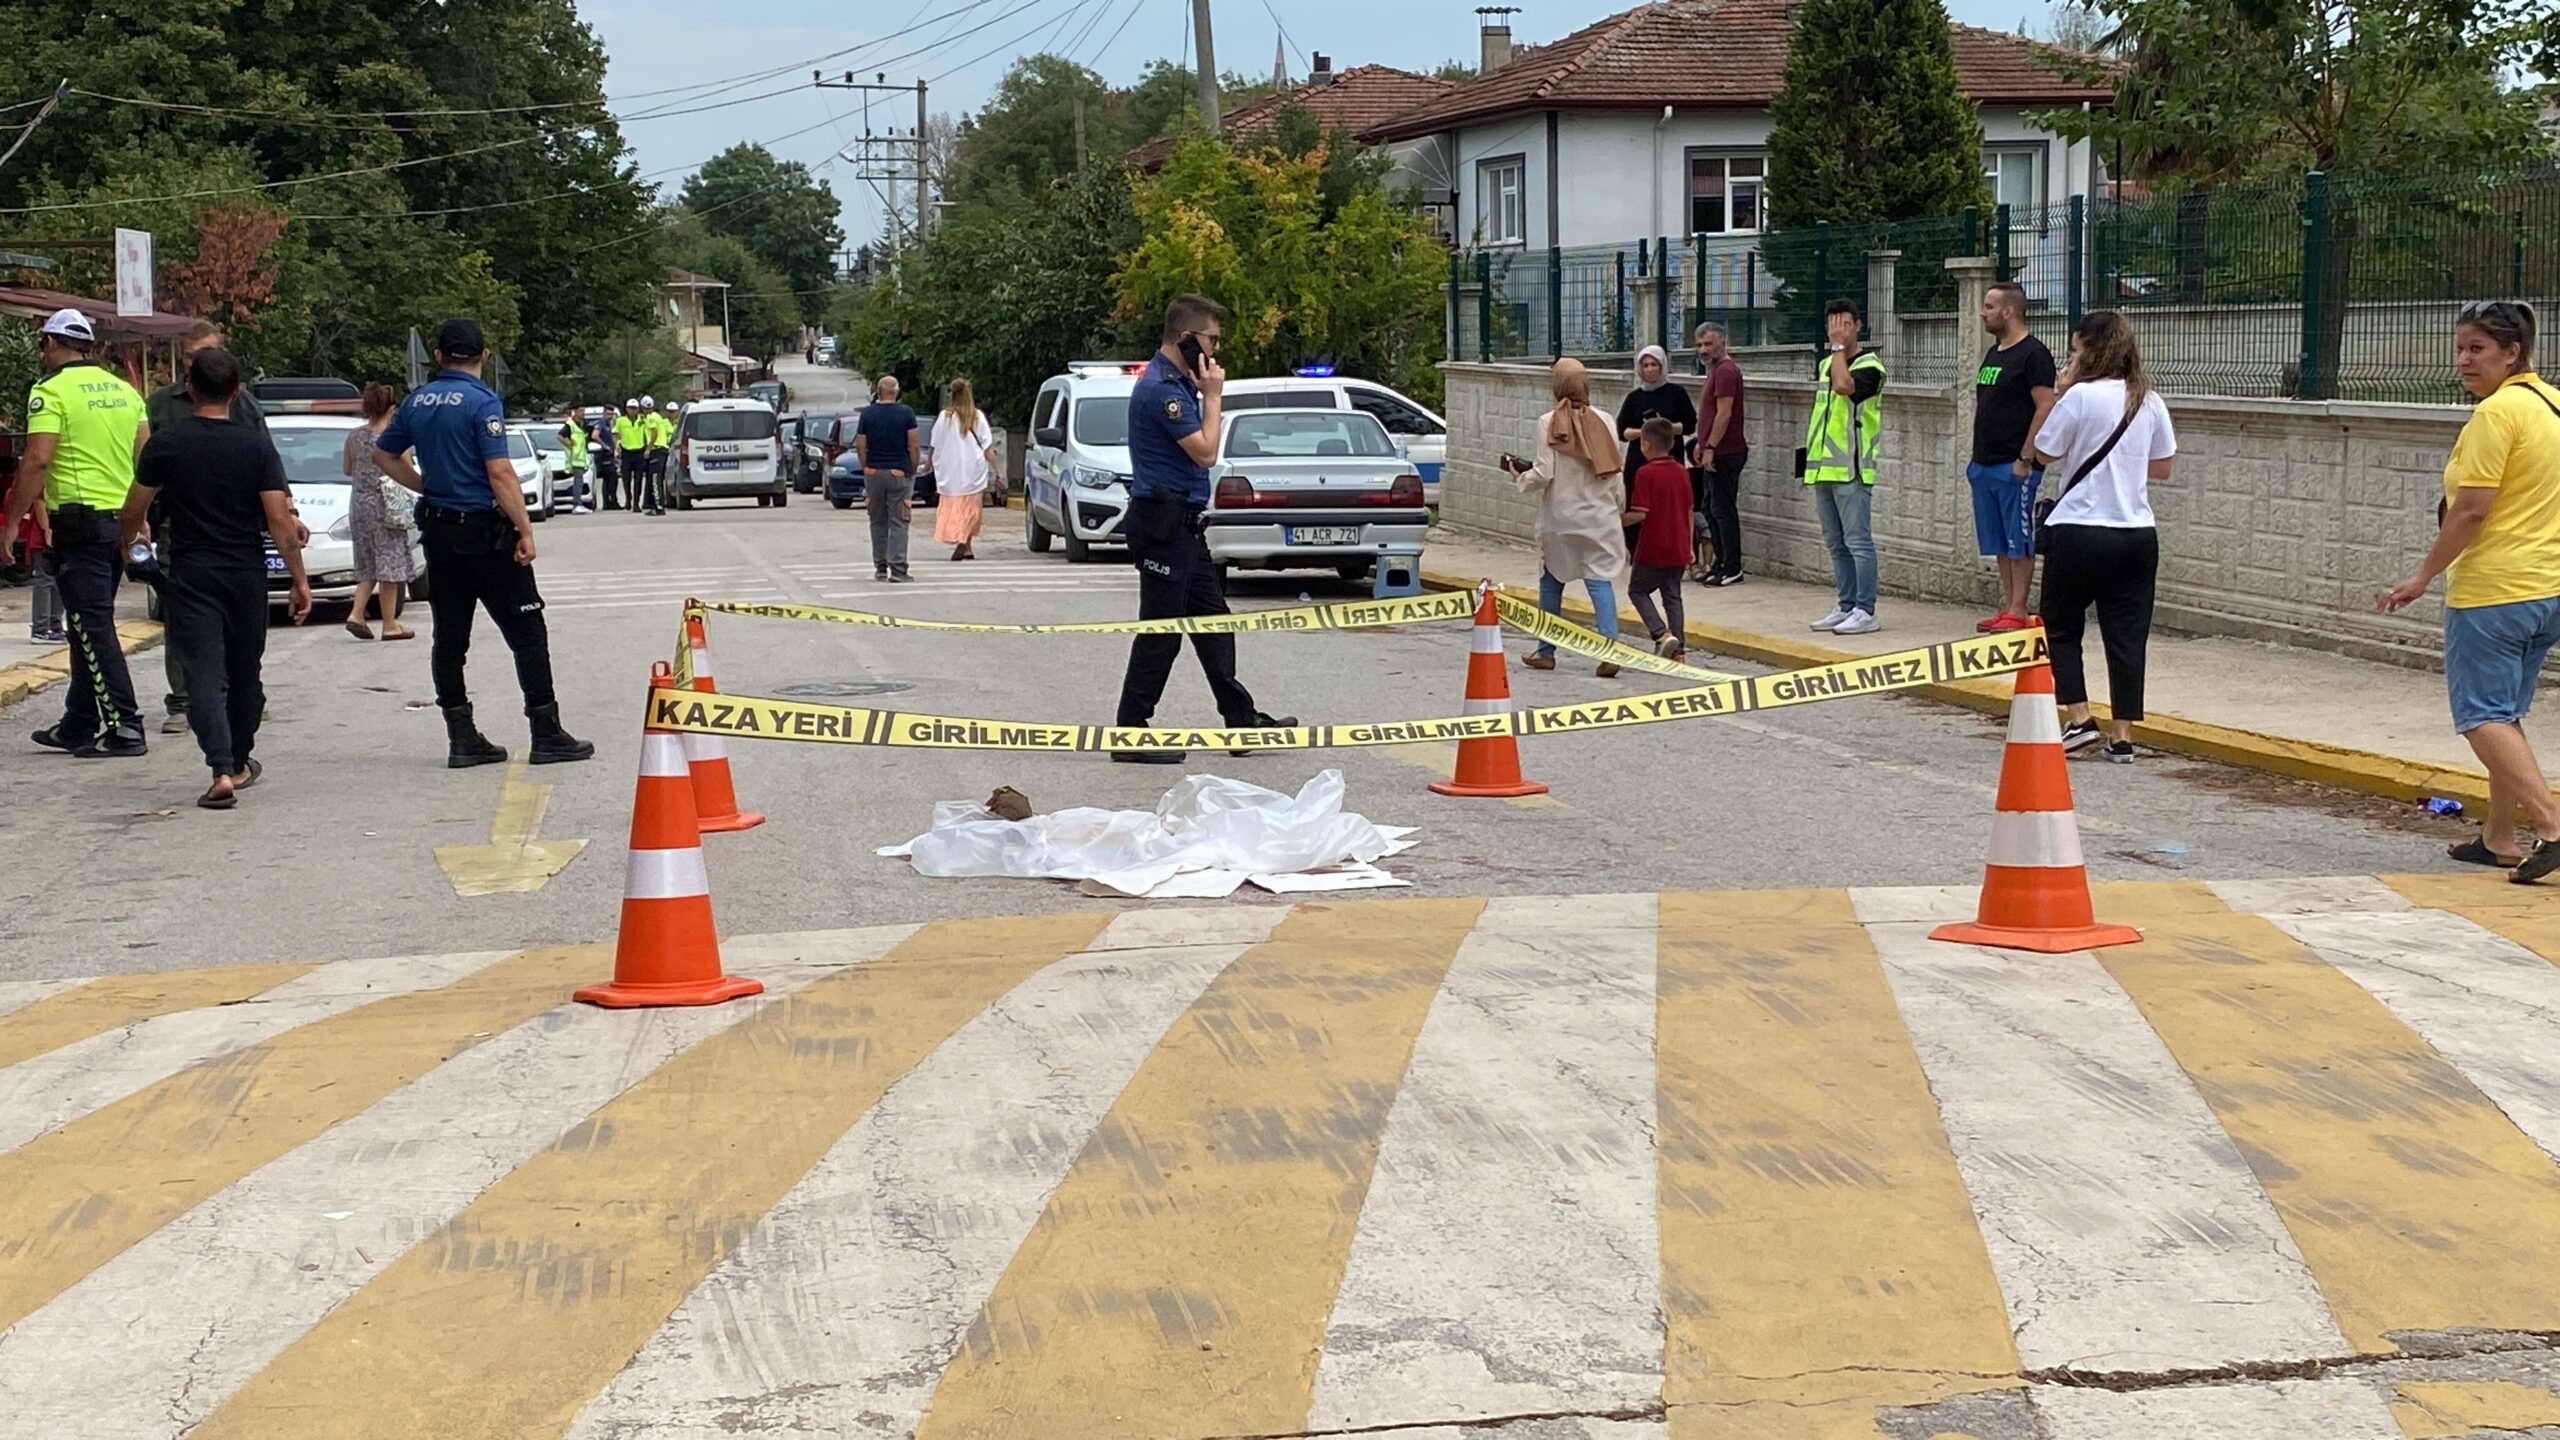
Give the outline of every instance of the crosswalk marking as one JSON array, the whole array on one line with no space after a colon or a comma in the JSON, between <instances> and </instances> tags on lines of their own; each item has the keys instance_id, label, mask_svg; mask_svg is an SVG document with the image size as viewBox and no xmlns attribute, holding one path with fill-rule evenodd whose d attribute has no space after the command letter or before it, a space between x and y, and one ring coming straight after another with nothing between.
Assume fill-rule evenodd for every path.
<instances>
[{"instance_id":1,"label":"crosswalk marking","mask_svg":"<svg viewBox=\"0 0 2560 1440\"><path fill-rule=\"evenodd\" d=\"M2064 1366L2095 1372L2213 1368L2253 1358L2301 1358L2342 1354L2344 1344L2291 1238L2232 1143L2133 1003L2090 955L2025 955L1931 942L1921 925L1871 929L1936 1097L2014 1323L2019 1356L2030 1369Z\"/></svg>"},{"instance_id":2,"label":"crosswalk marking","mask_svg":"<svg viewBox=\"0 0 2560 1440\"><path fill-rule=\"evenodd\" d=\"M223 1001L210 1008L170 1011L59 1047L0 1072L0 1151L11 1149L178 1072L314 1021L390 996L432 989L506 957L504 951L476 954L355 960L318 967L243 967L297 973L256 994L250 1003Z\"/></svg>"},{"instance_id":3,"label":"crosswalk marking","mask_svg":"<svg viewBox=\"0 0 2560 1440\"><path fill-rule=\"evenodd\" d=\"M345 1433L345 1414L312 1396L361 1395L370 1421L385 1434L552 1437L609 1381L695 1286L882 1092L950 1033L1029 975L1082 947L1102 926L1094 915L925 926L879 959L835 971L701 1043L632 1084L560 1144L519 1165L296 1340L190 1433L199 1440L333 1440Z\"/></svg>"},{"instance_id":4,"label":"crosswalk marking","mask_svg":"<svg viewBox=\"0 0 2560 1440\"><path fill-rule=\"evenodd\" d=\"M1869 938L1838 891L1665 895L1661 902L1658 1054L1660 1181L1658 1216L1671 1436L1679 1440L1838 1440L1872 1436L1878 1406L1926 1403L1998 1385L2019 1366L2006 1312L1929 1088Z\"/></svg>"},{"instance_id":5,"label":"crosswalk marking","mask_svg":"<svg viewBox=\"0 0 2560 1440\"><path fill-rule=\"evenodd\" d=\"M30 982L18 1002L0 1016L0 1068L70 1044L163 1015L245 999L311 970L316 962L285 962L102 978L81 983Z\"/></svg>"},{"instance_id":6,"label":"crosswalk marking","mask_svg":"<svg viewBox=\"0 0 2560 1440\"><path fill-rule=\"evenodd\" d=\"M2462 874L2430 874L2380 877L2383 882L2421 907L2449 912L2520 945L2554 964L2560 964L2560 908L2549 903L2545 889L2516 887L2496 872Z\"/></svg>"},{"instance_id":7,"label":"crosswalk marking","mask_svg":"<svg viewBox=\"0 0 2560 1440\"><path fill-rule=\"evenodd\" d=\"M2212 1385L2129 1392L2092 1388L2045 1386L2034 1391L2034 1404L2045 1440L2128 1440L2132 1437L2212 1437L2231 1440L2404 1440L2403 1432L2372 1388L2353 1380L2281 1380L2256 1386Z\"/></svg>"},{"instance_id":8,"label":"crosswalk marking","mask_svg":"<svg viewBox=\"0 0 2560 1440\"><path fill-rule=\"evenodd\" d=\"M66 977L46 980L25 980L0 983L0 1020L38 1002L84 984L80 979ZM0 1059L0 1064L10 1063Z\"/></svg>"},{"instance_id":9,"label":"crosswalk marking","mask_svg":"<svg viewBox=\"0 0 2560 1440\"><path fill-rule=\"evenodd\" d=\"M955 1032L854 1126L694 1292L568 1431L573 1440L723 1432L730 1418L752 1410L760 1426L818 1436L906 1437L922 1415L937 1374L1101 1115L1168 1026L1244 945L1227 943L1160 950L1089 950L1038 973ZM1279 914L1257 915L1265 931Z\"/></svg>"},{"instance_id":10,"label":"crosswalk marking","mask_svg":"<svg viewBox=\"0 0 2560 1440\"><path fill-rule=\"evenodd\" d=\"M1647 1405L1661 1390L1660 1268L1653 1227L1654 896L1490 900L1433 1002L1392 1108L1326 1335L1306 1429L1353 1430L1385 1425L1419 1412L1456 1418L1526 1413L1623 1410ZM1549 1355L1556 1334L1576 1337L1571 1358Z\"/></svg>"},{"instance_id":11,"label":"crosswalk marking","mask_svg":"<svg viewBox=\"0 0 2560 1440\"><path fill-rule=\"evenodd\" d=\"M607 959L596 946L523 952L434 989L382 998L187 1067L0 1156L0 1238L0 1282L0 1329L16 1322L169 1220L493 1034L554 1006L561 986L599 974Z\"/></svg>"},{"instance_id":12,"label":"crosswalk marking","mask_svg":"<svg viewBox=\"0 0 2560 1440\"><path fill-rule=\"evenodd\" d=\"M1481 901L1429 900L1402 903L1393 931L1360 923L1365 907L1302 907L1220 975L1131 1078L1014 1258L937 1388L915 1440L1000 1440L1021 1435L1021 1416L1040 1415L1042 1440L1119 1440L1147 1434L1284 1434L1304 1428L1321 1344L1392 1098L1435 992L1481 909Z\"/></svg>"},{"instance_id":13,"label":"crosswalk marking","mask_svg":"<svg viewBox=\"0 0 2560 1440\"><path fill-rule=\"evenodd\" d=\"M2476 1327L2560 1331L2560 1180L2560 1169L2460 1073L2361 986L2261 917L2227 914L2166 919L2149 927L2142 945L2111 948L2100 957L2204 1096L2290 1230L2351 1347L2359 1353L2393 1350L2392 1333Z\"/></svg>"}]
</instances>

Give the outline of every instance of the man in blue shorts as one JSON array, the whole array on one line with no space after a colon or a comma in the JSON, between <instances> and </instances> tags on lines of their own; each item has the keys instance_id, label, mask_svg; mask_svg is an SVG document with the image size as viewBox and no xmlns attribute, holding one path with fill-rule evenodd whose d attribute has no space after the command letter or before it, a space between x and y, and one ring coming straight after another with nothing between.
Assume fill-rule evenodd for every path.
<instances>
[{"instance_id":1,"label":"man in blue shorts","mask_svg":"<svg viewBox=\"0 0 2560 1440\"><path fill-rule=\"evenodd\" d=\"M1991 633L2030 628L2029 595L2034 573L2033 512L2043 472L2027 458L2027 440L2039 430L2054 402L2057 368L2049 349L2029 331L2026 291L2013 280L1991 284L1979 312L1982 326L1994 339L1978 370L1972 456L1967 468L1979 553L1996 559L2004 597L1998 614L1977 623L1977 631Z\"/></svg>"}]
</instances>

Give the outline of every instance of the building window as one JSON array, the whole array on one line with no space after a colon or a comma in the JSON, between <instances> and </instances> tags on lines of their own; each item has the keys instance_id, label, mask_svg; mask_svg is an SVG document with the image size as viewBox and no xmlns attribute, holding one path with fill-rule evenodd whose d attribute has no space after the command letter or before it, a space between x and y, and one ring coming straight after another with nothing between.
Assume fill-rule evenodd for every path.
<instances>
[{"instance_id":1,"label":"building window","mask_svg":"<svg viewBox=\"0 0 2560 1440\"><path fill-rule=\"evenodd\" d=\"M1524 157L1518 155L1480 161L1478 168L1478 202L1477 225L1479 243L1489 245L1526 245L1526 190Z\"/></svg>"},{"instance_id":2,"label":"building window","mask_svg":"<svg viewBox=\"0 0 2560 1440\"><path fill-rule=\"evenodd\" d=\"M1762 227L1766 158L1762 154L1691 153L1688 160L1688 191L1692 234L1756 234Z\"/></svg>"},{"instance_id":3,"label":"building window","mask_svg":"<svg viewBox=\"0 0 2560 1440\"><path fill-rule=\"evenodd\" d=\"M1994 204L2011 206L2012 224L2032 224L2044 198L2040 170L2044 156L2043 147L1987 148L1984 153L1984 177Z\"/></svg>"}]
</instances>

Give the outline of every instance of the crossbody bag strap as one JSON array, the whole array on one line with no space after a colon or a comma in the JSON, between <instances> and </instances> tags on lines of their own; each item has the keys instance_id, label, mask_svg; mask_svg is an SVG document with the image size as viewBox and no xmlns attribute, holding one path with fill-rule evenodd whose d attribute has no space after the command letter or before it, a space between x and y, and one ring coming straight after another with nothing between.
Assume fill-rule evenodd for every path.
<instances>
[{"instance_id":1,"label":"crossbody bag strap","mask_svg":"<svg viewBox=\"0 0 2560 1440\"><path fill-rule=\"evenodd\" d=\"M2075 472L2056 497L2056 504L2106 460L2127 432L2134 419L2140 412L2142 406L2138 401L2124 416L2107 439Z\"/></svg>"}]
</instances>

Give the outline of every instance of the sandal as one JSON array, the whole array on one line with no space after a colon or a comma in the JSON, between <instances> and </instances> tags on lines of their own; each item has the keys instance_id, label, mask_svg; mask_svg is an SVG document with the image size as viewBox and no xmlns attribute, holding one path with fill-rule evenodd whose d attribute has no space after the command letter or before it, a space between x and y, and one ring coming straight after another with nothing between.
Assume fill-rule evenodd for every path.
<instances>
[{"instance_id":1,"label":"sandal","mask_svg":"<svg viewBox=\"0 0 2560 1440\"><path fill-rule=\"evenodd\" d=\"M2481 837L2476 836L2447 849L2448 857L2458 862L2512 870L2522 863L2523 855L2503 856L2489 849Z\"/></svg>"},{"instance_id":2,"label":"sandal","mask_svg":"<svg viewBox=\"0 0 2560 1440\"><path fill-rule=\"evenodd\" d=\"M351 618L344 622L344 629L357 638L365 640L372 640L374 635L371 629L361 619Z\"/></svg>"},{"instance_id":3,"label":"sandal","mask_svg":"<svg viewBox=\"0 0 2560 1440\"><path fill-rule=\"evenodd\" d=\"M2510 876L2511 883L2531 885L2560 868L2560 839L2544 839L2515 867Z\"/></svg>"},{"instance_id":4,"label":"sandal","mask_svg":"<svg viewBox=\"0 0 2560 1440\"><path fill-rule=\"evenodd\" d=\"M1523 658L1523 664L1526 668L1545 671L1553 671L1556 667L1556 659L1551 655L1533 654Z\"/></svg>"},{"instance_id":5,"label":"sandal","mask_svg":"<svg viewBox=\"0 0 2560 1440\"><path fill-rule=\"evenodd\" d=\"M235 792L254 786L263 775L263 765L253 758L246 762L245 771L232 777Z\"/></svg>"},{"instance_id":6,"label":"sandal","mask_svg":"<svg viewBox=\"0 0 2560 1440\"><path fill-rule=\"evenodd\" d=\"M200 808L211 810L229 810L235 808L237 802L236 793L237 785L235 781L233 792L227 793L219 792L211 786L195 803Z\"/></svg>"},{"instance_id":7,"label":"sandal","mask_svg":"<svg viewBox=\"0 0 2560 1440\"><path fill-rule=\"evenodd\" d=\"M397 641L415 638L415 632L405 627L400 626L393 622L385 622L381 637L385 641Z\"/></svg>"}]
</instances>

